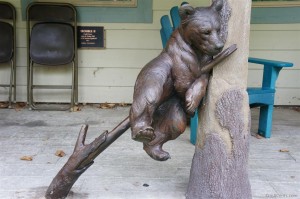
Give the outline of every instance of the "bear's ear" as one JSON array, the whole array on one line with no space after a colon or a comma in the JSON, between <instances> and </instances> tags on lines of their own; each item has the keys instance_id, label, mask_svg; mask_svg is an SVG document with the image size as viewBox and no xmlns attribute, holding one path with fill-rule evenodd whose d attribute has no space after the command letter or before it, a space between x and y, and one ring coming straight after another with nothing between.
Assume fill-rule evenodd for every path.
<instances>
[{"instance_id":1,"label":"bear's ear","mask_svg":"<svg viewBox=\"0 0 300 199\"><path fill-rule=\"evenodd\" d=\"M222 9L223 5L223 0L214 0L211 6L211 7L217 11L220 11Z\"/></svg>"},{"instance_id":2,"label":"bear's ear","mask_svg":"<svg viewBox=\"0 0 300 199\"><path fill-rule=\"evenodd\" d=\"M185 20L188 16L193 15L195 13L195 9L191 6L189 4L186 4L182 5L179 9L179 13L181 20Z\"/></svg>"}]
</instances>

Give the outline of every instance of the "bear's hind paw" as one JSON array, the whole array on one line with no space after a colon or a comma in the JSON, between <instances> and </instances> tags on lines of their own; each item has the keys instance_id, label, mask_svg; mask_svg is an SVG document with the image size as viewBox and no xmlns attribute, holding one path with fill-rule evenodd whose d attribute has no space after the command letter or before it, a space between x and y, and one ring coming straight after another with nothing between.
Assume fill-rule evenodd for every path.
<instances>
[{"instance_id":1,"label":"bear's hind paw","mask_svg":"<svg viewBox=\"0 0 300 199\"><path fill-rule=\"evenodd\" d=\"M153 159L159 161L165 161L171 158L168 152L164 151L160 145L157 145L151 146L144 143L144 149L149 156Z\"/></svg>"},{"instance_id":2,"label":"bear's hind paw","mask_svg":"<svg viewBox=\"0 0 300 199\"><path fill-rule=\"evenodd\" d=\"M145 143L149 143L151 141L155 139L154 129L152 127L148 127L143 130L140 130L136 135L132 136L132 139L138 141Z\"/></svg>"}]
</instances>

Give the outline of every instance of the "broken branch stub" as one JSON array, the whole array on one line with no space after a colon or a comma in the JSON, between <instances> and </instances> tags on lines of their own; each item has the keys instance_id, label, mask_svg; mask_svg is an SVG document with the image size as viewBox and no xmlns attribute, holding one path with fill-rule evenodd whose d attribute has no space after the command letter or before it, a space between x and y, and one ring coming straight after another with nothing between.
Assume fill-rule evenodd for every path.
<instances>
[{"instance_id":1,"label":"broken branch stub","mask_svg":"<svg viewBox=\"0 0 300 199\"><path fill-rule=\"evenodd\" d=\"M75 147L73 153L63 167L57 174L52 181L47 190L45 196L48 199L57 199L66 198L71 189L73 185L82 174L94 163L94 159L119 137L130 127L128 116L126 119L122 121L119 125L110 132L106 131L89 144L85 145L86 134L87 136L88 125L83 125L79 133Z\"/></svg>"}]
</instances>

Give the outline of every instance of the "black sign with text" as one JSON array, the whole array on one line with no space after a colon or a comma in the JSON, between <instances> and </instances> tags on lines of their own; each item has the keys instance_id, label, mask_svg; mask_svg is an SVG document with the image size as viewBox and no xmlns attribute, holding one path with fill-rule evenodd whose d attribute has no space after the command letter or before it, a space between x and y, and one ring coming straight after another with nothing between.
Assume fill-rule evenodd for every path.
<instances>
[{"instance_id":1,"label":"black sign with text","mask_svg":"<svg viewBox=\"0 0 300 199\"><path fill-rule=\"evenodd\" d=\"M104 48L104 27L86 26L78 26L78 48Z\"/></svg>"}]
</instances>

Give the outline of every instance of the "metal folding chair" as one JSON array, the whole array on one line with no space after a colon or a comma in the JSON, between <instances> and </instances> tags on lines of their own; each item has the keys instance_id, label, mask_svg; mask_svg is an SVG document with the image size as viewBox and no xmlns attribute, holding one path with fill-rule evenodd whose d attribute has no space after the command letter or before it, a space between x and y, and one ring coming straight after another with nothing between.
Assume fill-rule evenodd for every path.
<instances>
[{"instance_id":1,"label":"metal folding chair","mask_svg":"<svg viewBox=\"0 0 300 199\"><path fill-rule=\"evenodd\" d=\"M50 110L65 110L73 107L78 95L78 81L77 79L78 75L77 52L77 26L76 11L75 7L70 4L60 3L40 3L36 2L31 4L27 7L27 27L28 49L28 68L27 72L28 90L28 94L27 98L31 109ZM69 66L72 65L72 80L71 85L34 84L34 67L40 66L42 67L46 66L51 67L62 67ZM37 105L34 101L33 94L34 89L71 89L71 98L70 107L58 108L55 104L45 106L41 105Z\"/></svg>"},{"instance_id":2,"label":"metal folding chair","mask_svg":"<svg viewBox=\"0 0 300 199\"><path fill-rule=\"evenodd\" d=\"M11 68L10 73L10 80L9 84L0 84L1 87L9 87L9 108L11 107L12 101L12 94L14 102L16 101L16 57L15 59L16 45L15 46L16 36L15 26L16 22L16 14L14 6L12 4L5 2L0 2L0 64L1 62L0 67L5 66L4 62L5 63L11 62L10 63ZM12 89L14 89L13 93L12 93Z\"/></svg>"}]
</instances>

